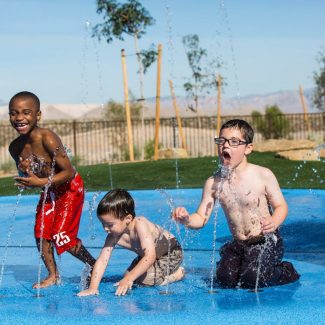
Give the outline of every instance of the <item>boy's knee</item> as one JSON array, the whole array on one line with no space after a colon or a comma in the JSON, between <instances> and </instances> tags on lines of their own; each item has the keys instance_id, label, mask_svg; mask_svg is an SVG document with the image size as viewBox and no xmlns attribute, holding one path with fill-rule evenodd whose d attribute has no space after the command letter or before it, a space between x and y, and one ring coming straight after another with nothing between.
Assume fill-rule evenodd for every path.
<instances>
[{"instance_id":1,"label":"boy's knee","mask_svg":"<svg viewBox=\"0 0 325 325\"><path fill-rule=\"evenodd\" d=\"M238 280L238 272L235 272L229 269L228 270L223 268L218 268L216 272L216 282L221 286L225 288L234 288L237 286Z\"/></svg>"},{"instance_id":2,"label":"boy's knee","mask_svg":"<svg viewBox=\"0 0 325 325\"><path fill-rule=\"evenodd\" d=\"M255 284L257 283L259 287L264 287L268 286L272 283L272 279L275 277L274 270L270 267L262 267L261 265L259 270L257 269L259 268L254 266L245 270L241 275L240 278L240 286L244 288L253 288L257 285Z\"/></svg>"},{"instance_id":3,"label":"boy's knee","mask_svg":"<svg viewBox=\"0 0 325 325\"><path fill-rule=\"evenodd\" d=\"M42 244L51 243L51 240L43 238L35 238L36 245L39 247L41 244L42 242Z\"/></svg>"},{"instance_id":4,"label":"boy's knee","mask_svg":"<svg viewBox=\"0 0 325 325\"><path fill-rule=\"evenodd\" d=\"M257 270L253 269L248 269L241 275L240 280L240 286L243 288L254 288L256 284L257 278Z\"/></svg>"},{"instance_id":5,"label":"boy's knee","mask_svg":"<svg viewBox=\"0 0 325 325\"><path fill-rule=\"evenodd\" d=\"M81 249L82 244L81 243L79 240L76 245L70 248L68 251L69 252L72 254L74 254L74 255L79 253Z\"/></svg>"}]
</instances>

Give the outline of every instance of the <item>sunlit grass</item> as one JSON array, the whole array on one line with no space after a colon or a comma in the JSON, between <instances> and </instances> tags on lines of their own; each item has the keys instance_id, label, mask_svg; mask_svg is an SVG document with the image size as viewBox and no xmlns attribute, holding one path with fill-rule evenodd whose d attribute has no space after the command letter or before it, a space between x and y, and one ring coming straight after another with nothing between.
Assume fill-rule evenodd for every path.
<instances>
[{"instance_id":1,"label":"sunlit grass","mask_svg":"<svg viewBox=\"0 0 325 325\"><path fill-rule=\"evenodd\" d=\"M113 187L125 188L130 190L141 189L172 188L176 188L176 160L161 160L157 161L151 161L113 164L111 167L112 175ZM325 162L320 161L312 162L293 161L277 158L275 158L274 153L252 153L249 157L249 162L269 168L274 172L280 184L281 188L290 188L325 189ZM177 159L179 186L181 188L202 188L206 179L216 171L218 165L216 157L204 157L200 158ZM101 164L92 166L82 166L77 168L84 180L86 189L90 191L99 190L106 191L110 189L110 169L108 164ZM13 195L17 194L17 189L13 186L14 182L12 177L9 177L0 179L0 195Z\"/></svg>"}]
</instances>

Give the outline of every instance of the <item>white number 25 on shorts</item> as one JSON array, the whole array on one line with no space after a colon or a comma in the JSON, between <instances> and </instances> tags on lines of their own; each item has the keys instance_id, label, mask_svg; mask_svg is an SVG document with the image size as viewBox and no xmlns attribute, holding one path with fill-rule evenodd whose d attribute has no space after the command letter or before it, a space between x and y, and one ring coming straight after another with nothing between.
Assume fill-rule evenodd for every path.
<instances>
[{"instance_id":1,"label":"white number 25 on shorts","mask_svg":"<svg viewBox=\"0 0 325 325\"><path fill-rule=\"evenodd\" d=\"M70 239L68 235L65 235L65 233L66 231L62 232L61 232L57 234L53 235L53 239L55 240L57 246L59 246L59 247L70 242Z\"/></svg>"}]
</instances>

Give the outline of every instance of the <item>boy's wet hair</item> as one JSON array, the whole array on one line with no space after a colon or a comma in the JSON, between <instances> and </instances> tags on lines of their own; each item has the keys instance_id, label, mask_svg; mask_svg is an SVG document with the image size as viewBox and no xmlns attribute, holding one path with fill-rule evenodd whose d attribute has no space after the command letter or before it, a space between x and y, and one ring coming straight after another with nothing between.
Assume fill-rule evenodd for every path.
<instances>
[{"instance_id":1,"label":"boy's wet hair","mask_svg":"<svg viewBox=\"0 0 325 325\"><path fill-rule=\"evenodd\" d=\"M126 190L122 189L115 189L108 192L102 199L99 203L97 209L97 217L106 214L110 214L114 215L118 219L122 220L129 214L135 217L135 206L134 201L130 194Z\"/></svg>"},{"instance_id":2,"label":"boy's wet hair","mask_svg":"<svg viewBox=\"0 0 325 325\"><path fill-rule=\"evenodd\" d=\"M254 132L250 124L243 120L239 119L233 119L224 123L221 127L220 132L224 129L230 128L239 129L244 138L247 143L252 143L253 141L254 136Z\"/></svg>"},{"instance_id":3,"label":"boy's wet hair","mask_svg":"<svg viewBox=\"0 0 325 325\"><path fill-rule=\"evenodd\" d=\"M20 99L31 99L34 103L37 109L37 111L40 111L40 101L38 97L33 93L27 91L23 91L14 95L10 100L9 105L9 109L11 108L15 100Z\"/></svg>"}]
</instances>

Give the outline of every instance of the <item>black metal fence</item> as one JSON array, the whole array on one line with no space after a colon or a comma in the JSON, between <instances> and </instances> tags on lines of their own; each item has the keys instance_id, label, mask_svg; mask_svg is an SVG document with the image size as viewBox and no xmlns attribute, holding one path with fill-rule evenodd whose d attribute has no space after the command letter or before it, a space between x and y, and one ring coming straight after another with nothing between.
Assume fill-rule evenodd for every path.
<instances>
[{"instance_id":1,"label":"black metal fence","mask_svg":"<svg viewBox=\"0 0 325 325\"><path fill-rule=\"evenodd\" d=\"M127 161L129 157L127 138L127 127L124 121L91 120L78 121L66 121L44 122L41 126L51 129L61 137L63 143L71 154L74 164L89 165L110 162ZM303 114L291 114L268 117L264 115L256 116L223 116L221 123L234 118L244 119L251 124L255 131L255 144L269 138L286 139L309 139L321 143L325 143L325 113L311 113L307 117ZM185 137L189 157L210 156L215 155L215 146L212 138L216 135L217 117L200 117L200 122L195 118L182 118L182 126ZM147 158L153 147L155 132L155 119L146 119L143 126L140 120L132 120L135 158L140 160L143 156ZM165 118L160 120L159 141L161 148L176 148L181 146L181 142L176 118ZM10 126L9 122L1 122L0 127L0 169L4 169L7 165L12 164L8 149L8 145L17 135L15 130Z\"/></svg>"}]
</instances>

